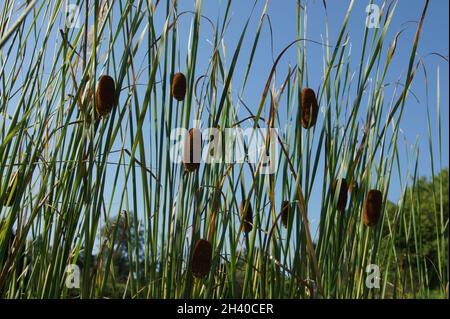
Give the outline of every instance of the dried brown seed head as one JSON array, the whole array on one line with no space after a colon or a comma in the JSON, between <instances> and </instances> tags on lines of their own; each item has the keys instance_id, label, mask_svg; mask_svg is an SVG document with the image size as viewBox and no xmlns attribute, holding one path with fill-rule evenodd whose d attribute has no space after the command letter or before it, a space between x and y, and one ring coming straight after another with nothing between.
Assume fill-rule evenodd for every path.
<instances>
[{"instance_id":1,"label":"dried brown seed head","mask_svg":"<svg viewBox=\"0 0 450 319\"><path fill-rule=\"evenodd\" d=\"M115 83L112 77L108 75L102 75L98 81L96 97L96 111L99 116L105 116L110 113L115 104Z\"/></svg>"},{"instance_id":2,"label":"dried brown seed head","mask_svg":"<svg viewBox=\"0 0 450 319\"><path fill-rule=\"evenodd\" d=\"M196 128L191 128L188 133L189 137L184 140L183 155L182 159L184 167L186 172L192 172L198 170L200 166L202 146L202 134L200 130Z\"/></svg>"},{"instance_id":3,"label":"dried brown seed head","mask_svg":"<svg viewBox=\"0 0 450 319\"><path fill-rule=\"evenodd\" d=\"M287 228L291 209L289 201L283 201L281 207L281 220L284 227Z\"/></svg>"},{"instance_id":4,"label":"dried brown seed head","mask_svg":"<svg viewBox=\"0 0 450 319\"><path fill-rule=\"evenodd\" d=\"M313 90L309 88L304 88L301 93L302 101L302 124L303 128L308 129L312 127L316 124L319 109L317 101L315 94Z\"/></svg>"},{"instance_id":5,"label":"dried brown seed head","mask_svg":"<svg viewBox=\"0 0 450 319\"><path fill-rule=\"evenodd\" d=\"M336 180L333 184L333 196L338 196L337 201L336 208L340 211L344 211L346 207L347 203L348 195L348 187L346 179L342 179L339 181L340 180ZM340 181L340 188L338 192L337 188Z\"/></svg>"},{"instance_id":6,"label":"dried brown seed head","mask_svg":"<svg viewBox=\"0 0 450 319\"><path fill-rule=\"evenodd\" d=\"M253 214L252 210L251 203L248 203L248 206L246 211L244 211L245 207L245 201L242 201L240 207L240 214L244 221L243 223L242 230L243 231L246 233L251 232L251 231L253 227Z\"/></svg>"},{"instance_id":7,"label":"dried brown seed head","mask_svg":"<svg viewBox=\"0 0 450 319\"><path fill-rule=\"evenodd\" d=\"M364 207L364 224L368 226L373 226L377 224L380 217L382 205L382 195L381 191L373 189L368 192L365 202Z\"/></svg>"},{"instance_id":8,"label":"dried brown seed head","mask_svg":"<svg viewBox=\"0 0 450 319\"><path fill-rule=\"evenodd\" d=\"M194 250L192 261L192 273L194 277L198 278L202 278L208 275L211 267L212 249L212 244L208 241L203 239L199 239L196 243Z\"/></svg>"},{"instance_id":9,"label":"dried brown seed head","mask_svg":"<svg viewBox=\"0 0 450 319\"><path fill-rule=\"evenodd\" d=\"M172 94L175 99L179 101L183 101L185 97L186 93L186 79L184 74L180 72L181 73L177 73L173 76L172 85Z\"/></svg>"}]
</instances>

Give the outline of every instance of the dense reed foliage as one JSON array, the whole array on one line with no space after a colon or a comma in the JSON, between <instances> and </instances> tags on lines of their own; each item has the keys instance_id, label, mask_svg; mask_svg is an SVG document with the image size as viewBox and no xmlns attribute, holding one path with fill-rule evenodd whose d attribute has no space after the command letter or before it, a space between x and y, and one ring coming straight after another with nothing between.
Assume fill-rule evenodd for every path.
<instances>
[{"instance_id":1,"label":"dense reed foliage","mask_svg":"<svg viewBox=\"0 0 450 319\"><path fill-rule=\"evenodd\" d=\"M428 5L425 0L414 39L402 38L402 45L410 48L410 59L404 63L399 85L390 97L385 91L387 74L399 40L385 37L396 8L396 1L386 1L382 7L380 29L365 31L361 56L353 55L348 39L348 22L354 2L350 2L337 39L308 39L306 9L302 0L297 6L297 38L276 55L264 88L252 87L253 65L262 32L268 32L267 2L261 12L250 12L238 38L225 38L230 20L230 1L216 22L202 15L202 0L196 0L193 11L179 12L178 1L74 0L86 17L76 29L60 23L67 1L29 1L15 21L13 13L20 9L10 0L0 4L0 243L0 293L2 298L93 298L116 297L139 298L357 298L430 297L429 277L438 277L438 296L443 296L448 280L448 215L444 214L442 186L435 194L436 247L439 263L431 267L422 251L425 235L418 232L419 211L415 203L407 210L401 205L389 210L387 198L393 182L404 190L399 202L413 195L418 176L417 165L419 152L412 153L409 166L399 165L399 129L411 86L420 64L416 53ZM196 119L205 127L279 127L276 174L260 175L261 165L249 163L191 163L193 148L184 148L190 160L179 163L171 161L171 129L178 128L189 130L191 140L199 126L194 123ZM198 69L200 30L212 29L211 45L206 69ZM311 45L323 46L323 70L308 68L307 48ZM276 76L285 53L297 50L297 64L289 68L281 84ZM378 264L381 277L379 289L369 289L366 282L368 264ZM66 267L72 263L80 267L80 288L68 288ZM397 252L399 234L405 234L412 248L400 257ZM190 21L189 39L180 37L179 21ZM245 101L247 90L261 92L257 101ZM309 83L309 73L321 73L321 83ZM249 33L248 24L259 18L257 32ZM311 205L312 191L320 194L321 202ZM311 229L310 218L318 215L317 230ZM430 128L430 134L440 134L441 126ZM243 46L251 48L249 55L243 53ZM430 157L437 148L430 143ZM237 71L238 59L245 67Z\"/></svg>"}]
</instances>

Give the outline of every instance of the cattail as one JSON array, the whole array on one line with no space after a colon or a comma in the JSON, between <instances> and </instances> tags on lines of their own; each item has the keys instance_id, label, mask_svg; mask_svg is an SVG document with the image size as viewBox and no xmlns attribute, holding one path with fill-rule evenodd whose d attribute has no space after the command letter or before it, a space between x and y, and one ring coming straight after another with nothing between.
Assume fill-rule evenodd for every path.
<instances>
[{"instance_id":1,"label":"cattail","mask_svg":"<svg viewBox=\"0 0 450 319\"><path fill-rule=\"evenodd\" d=\"M192 273L194 277L198 278L202 278L208 275L211 267L212 250L212 246L210 242L204 239L199 239L196 243L194 250L192 261Z\"/></svg>"},{"instance_id":2,"label":"cattail","mask_svg":"<svg viewBox=\"0 0 450 319\"><path fill-rule=\"evenodd\" d=\"M115 104L115 83L112 77L106 75L102 75L98 82L96 98L96 111L99 116L105 116L109 114Z\"/></svg>"},{"instance_id":3,"label":"cattail","mask_svg":"<svg viewBox=\"0 0 450 319\"><path fill-rule=\"evenodd\" d=\"M380 216L382 204L382 193L378 190L373 189L369 191L365 201L364 208L364 224L368 226L373 226L377 224Z\"/></svg>"},{"instance_id":4,"label":"cattail","mask_svg":"<svg viewBox=\"0 0 450 319\"><path fill-rule=\"evenodd\" d=\"M198 170L200 166L201 153L202 143L202 134L200 130L196 128L191 128L189 131L189 138L186 138L185 140L183 152L183 164L186 172L192 172Z\"/></svg>"},{"instance_id":5,"label":"cattail","mask_svg":"<svg viewBox=\"0 0 450 319\"><path fill-rule=\"evenodd\" d=\"M253 214L251 205L249 202L248 205L247 209L244 213L245 205L245 201L242 201L240 207L240 214L244 221L242 228L242 232L243 231L246 233L251 232L251 231L253 227Z\"/></svg>"},{"instance_id":6,"label":"cattail","mask_svg":"<svg viewBox=\"0 0 450 319\"><path fill-rule=\"evenodd\" d=\"M179 101L183 101L185 97L186 93L186 79L184 74L182 73L177 73L173 76L172 85L172 94L175 99Z\"/></svg>"},{"instance_id":7,"label":"cattail","mask_svg":"<svg viewBox=\"0 0 450 319\"><path fill-rule=\"evenodd\" d=\"M356 181L352 180L352 181L349 186L349 192L351 196L356 196L357 194L359 185L358 184Z\"/></svg>"},{"instance_id":8,"label":"cattail","mask_svg":"<svg viewBox=\"0 0 450 319\"><path fill-rule=\"evenodd\" d=\"M290 209L291 209L289 201L283 201L281 207L281 220L284 227L287 228L289 218L290 214Z\"/></svg>"},{"instance_id":9,"label":"cattail","mask_svg":"<svg viewBox=\"0 0 450 319\"><path fill-rule=\"evenodd\" d=\"M303 128L308 129L312 127L316 124L319 108L315 94L313 90L309 88L304 88L301 95L302 97L302 124Z\"/></svg>"},{"instance_id":10,"label":"cattail","mask_svg":"<svg viewBox=\"0 0 450 319\"><path fill-rule=\"evenodd\" d=\"M336 208L340 211L344 211L347 204L347 200L348 194L347 196L348 190L347 180L344 178L339 181L340 180L336 180L333 185L333 192L334 196L338 196ZM340 187L339 191L336 190L339 183L340 181Z\"/></svg>"}]
</instances>

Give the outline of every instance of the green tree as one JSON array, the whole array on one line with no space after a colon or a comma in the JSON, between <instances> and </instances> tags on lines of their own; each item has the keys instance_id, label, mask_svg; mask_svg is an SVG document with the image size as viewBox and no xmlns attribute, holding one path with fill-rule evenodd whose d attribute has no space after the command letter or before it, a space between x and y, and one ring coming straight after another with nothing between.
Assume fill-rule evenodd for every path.
<instances>
[{"instance_id":1,"label":"green tree","mask_svg":"<svg viewBox=\"0 0 450 319\"><path fill-rule=\"evenodd\" d=\"M139 263L139 269L143 270L144 254L143 256L144 236L142 229L136 229L134 219L132 215L123 213L118 217L112 217L106 225L102 229L102 239L100 252L103 256L103 262L105 266L107 261L105 259L112 254L112 262L116 281L126 281L130 271L134 273L136 267L136 263ZM139 256L135 256L136 247L139 252Z\"/></svg>"},{"instance_id":2,"label":"green tree","mask_svg":"<svg viewBox=\"0 0 450 319\"><path fill-rule=\"evenodd\" d=\"M444 169L437 175L432 178L420 177L414 185L406 189L405 201L396 205L388 202L389 220L392 225L396 225L394 235L397 258L401 268L405 271L403 275L411 279L409 286L413 286L415 281L419 280L426 281L428 288L433 289L444 289L448 280L448 236L449 202L448 194L449 190L448 169ZM383 228L387 231L387 227Z\"/></svg>"}]
</instances>

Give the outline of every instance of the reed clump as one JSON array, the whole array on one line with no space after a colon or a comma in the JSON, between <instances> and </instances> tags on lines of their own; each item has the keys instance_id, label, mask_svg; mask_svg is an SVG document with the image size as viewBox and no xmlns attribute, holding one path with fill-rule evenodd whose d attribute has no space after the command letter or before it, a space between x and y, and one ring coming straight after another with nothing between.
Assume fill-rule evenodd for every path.
<instances>
[{"instance_id":1,"label":"reed clump","mask_svg":"<svg viewBox=\"0 0 450 319\"><path fill-rule=\"evenodd\" d=\"M381 214L382 202L382 194L380 190L373 189L368 192L364 205L364 224L368 226L373 226L377 224L379 220Z\"/></svg>"},{"instance_id":2,"label":"reed clump","mask_svg":"<svg viewBox=\"0 0 450 319\"><path fill-rule=\"evenodd\" d=\"M97 87L96 100L96 111L99 116L104 116L108 115L111 111L115 104L115 96L116 92L114 79L108 75L102 75L99 79Z\"/></svg>"},{"instance_id":3,"label":"reed clump","mask_svg":"<svg viewBox=\"0 0 450 319\"><path fill-rule=\"evenodd\" d=\"M172 84L172 96L178 101L183 101L185 97L186 93L186 86L187 88L186 82L186 78L184 74L180 72L176 73L173 77Z\"/></svg>"},{"instance_id":4,"label":"reed clump","mask_svg":"<svg viewBox=\"0 0 450 319\"><path fill-rule=\"evenodd\" d=\"M289 41L270 37L272 7L244 5L245 1L228 1L211 11L206 1L153 1L151 7L136 1L78 1L88 24L85 29L60 28L60 23L45 23L48 17L62 17L67 7L41 0L10 24L11 1L1 1L0 77L0 137L0 258L8 256L6 263L0 260L0 298L148 298L152 299L205 298L422 298L443 296L448 279L448 206L445 196L449 171L443 179L433 176L428 189L419 177L447 166L441 143L441 117L448 104L440 86L448 82L446 70L439 69L440 59L432 60L433 77L427 90L421 68L419 50L425 48L419 41L423 18L416 16L418 32L394 33L404 16L394 4L379 14L383 29L360 37L351 20L360 8L351 2L328 14L334 29L320 37L320 30L328 28L326 10L312 1L278 3L291 13L292 23L282 25ZM436 160L431 170L416 164L423 157L424 143L403 145L402 137L410 134L388 124L404 122L413 92L419 97L428 92L433 103L425 103L423 112L433 115L427 123L430 157ZM383 275L379 289L366 289L366 265L377 264ZM81 289L70 289L63 283L66 265L78 264ZM381 208L377 209L367 194L372 187L382 191ZM387 218L388 189L398 192L399 205L388 203L392 218ZM202 122L202 146L195 148L197 123ZM173 137L180 127L185 129L182 142ZM207 135L206 127L219 129L218 135ZM18 234L10 254L10 233ZM340 178L347 178L347 200L343 200L345 186ZM16 169L24 175L10 181ZM334 180L340 184L333 193ZM391 82L398 77L402 85Z\"/></svg>"},{"instance_id":5,"label":"reed clump","mask_svg":"<svg viewBox=\"0 0 450 319\"><path fill-rule=\"evenodd\" d=\"M192 261L192 275L196 278L201 278L205 277L209 274L211 267L212 250L212 246L210 242L204 239L199 239L196 243L194 250Z\"/></svg>"},{"instance_id":6,"label":"reed clump","mask_svg":"<svg viewBox=\"0 0 450 319\"><path fill-rule=\"evenodd\" d=\"M202 143L202 134L200 130L196 128L191 128L188 133L188 138L186 138L184 142L183 153L183 157L182 159L185 171L189 173L193 172L198 170L200 166L201 155Z\"/></svg>"},{"instance_id":7,"label":"reed clump","mask_svg":"<svg viewBox=\"0 0 450 319\"><path fill-rule=\"evenodd\" d=\"M253 227L253 213L251 205L251 203L248 203L247 209L245 211L245 205L246 203L244 199L241 203L240 208L240 215L244 222L243 221L242 230L243 232L248 233L252 231Z\"/></svg>"},{"instance_id":8,"label":"reed clump","mask_svg":"<svg viewBox=\"0 0 450 319\"><path fill-rule=\"evenodd\" d=\"M315 93L311 88L304 88L301 93L302 103L302 116L301 120L303 128L308 129L316 125L318 114L319 109Z\"/></svg>"}]
</instances>

